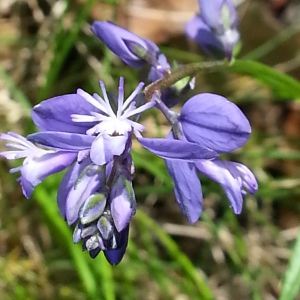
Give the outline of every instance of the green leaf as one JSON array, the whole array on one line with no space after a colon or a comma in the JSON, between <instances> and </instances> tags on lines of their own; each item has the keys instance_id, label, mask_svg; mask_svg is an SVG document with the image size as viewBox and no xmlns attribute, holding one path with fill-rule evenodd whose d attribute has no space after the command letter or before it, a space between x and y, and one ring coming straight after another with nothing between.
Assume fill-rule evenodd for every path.
<instances>
[{"instance_id":1,"label":"green leaf","mask_svg":"<svg viewBox=\"0 0 300 300\"><path fill-rule=\"evenodd\" d=\"M300 231L297 238L297 239L295 243L291 258L290 257L288 268L285 274L284 281L283 279L283 284L279 300L294 300L300 288L300 254L299 256L300 250Z\"/></svg>"},{"instance_id":2,"label":"green leaf","mask_svg":"<svg viewBox=\"0 0 300 300\"><path fill-rule=\"evenodd\" d=\"M279 97L286 99L295 99L300 98L300 83L296 80L288 75L282 73L278 71L273 68L258 62L247 60L236 60L230 67L229 69L234 72L240 73L251 77L256 79L262 83L270 87L275 93Z\"/></svg>"}]
</instances>

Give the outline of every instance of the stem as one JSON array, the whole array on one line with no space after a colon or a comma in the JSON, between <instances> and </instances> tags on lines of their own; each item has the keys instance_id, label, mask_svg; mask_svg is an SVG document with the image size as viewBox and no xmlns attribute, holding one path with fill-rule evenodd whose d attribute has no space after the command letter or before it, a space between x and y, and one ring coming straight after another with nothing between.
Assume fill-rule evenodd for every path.
<instances>
[{"instance_id":1,"label":"stem","mask_svg":"<svg viewBox=\"0 0 300 300\"><path fill-rule=\"evenodd\" d=\"M155 91L156 95L153 97L157 104L157 105L164 115L172 127L172 131L175 139L181 139L182 135L180 128L180 126L178 120L179 115L175 112L169 109L161 99L160 96L160 91Z\"/></svg>"},{"instance_id":2,"label":"stem","mask_svg":"<svg viewBox=\"0 0 300 300\"><path fill-rule=\"evenodd\" d=\"M160 91L169 87L178 81L188 76L194 76L197 72L205 70L213 70L220 69L220 67L224 67L229 63L225 60L223 61L203 62L187 64L178 69L174 70L167 74L162 78L152 83L145 87L144 91L145 97L145 101L147 102L151 101L152 97L156 91Z\"/></svg>"},{"instance_id":3,"label":"stem","mask_svg":"<svg viewBox=\"0 0 300 300\"><path fill-rule=\"evenodd\" d=\"M162 100L161 101L160 95L160 91L157 90L153 92L157 95L153 95L154 97L152 98L156 101L157 105L164 115L168 121L171 126L172 126L178 123L178 114L168 108Z\"/></svg>"}]
</instances>

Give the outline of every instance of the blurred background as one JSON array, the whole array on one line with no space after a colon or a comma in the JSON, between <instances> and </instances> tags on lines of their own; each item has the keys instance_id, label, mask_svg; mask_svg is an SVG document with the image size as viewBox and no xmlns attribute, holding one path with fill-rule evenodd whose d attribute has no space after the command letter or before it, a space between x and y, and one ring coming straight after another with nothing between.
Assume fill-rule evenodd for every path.
<instances>
[{"instance_id":1,"label":"blurred background","mask_svg":"<svg viewBox=\"0 0 300 300\"><path fill-rule=\"evenodd\" d=\"M21 299L70 299L74 300L97 299L143 299L147 300L166 299L184 300L193 299L278 299L293 245L299 231L300 217L300 105L297 99L283 99L269 88L249 77L225 72L216 72L208 74L198 74L194 93L207 92L218 93L237 103L248 117L253 128L253 133L248 143L234 153L223 157L246 164L255 174L259 182L259 190L256 196L246 196L242 215L233 215L223 191L216 184L202 177L204 199L204 213L196 224L188 224L180 213L174 198L173 187L163 161L135 144L133 153L136 169L134 183L139 209L132 222L128 249L120 265L112 268L100 254L94 261L72 241L72 231L60 217L56 203L56 191L63 174L54 175L37 187L31 200L25 199L14 175L8 174L8 170L16 164L0 159L0 300ZM24 135L35 131L30 116L30 108L45 99L61 94L74 92L80 87L91 93L100 91L98 84L99 79L104 80L109 91L117 92L118 76L125 76L126 93L130 94L138 82L145 79L145 73L133 70L122 63L89 31L92 20L111 20L159 44L169 60L184 63L209 60L195 43L184 36L184 25L198 10L197 0L164 1L152 0L26 0L0 0L0 132L14 131ZM300 23L300 1L276 0L235 0L238 6L242 47L239 57L259 61L300 80ZM163 136L170 128L159 113L151 111L143 119L148 136ZM6 149L1 142L0 151Z\"/></svg>"}]
</instances>

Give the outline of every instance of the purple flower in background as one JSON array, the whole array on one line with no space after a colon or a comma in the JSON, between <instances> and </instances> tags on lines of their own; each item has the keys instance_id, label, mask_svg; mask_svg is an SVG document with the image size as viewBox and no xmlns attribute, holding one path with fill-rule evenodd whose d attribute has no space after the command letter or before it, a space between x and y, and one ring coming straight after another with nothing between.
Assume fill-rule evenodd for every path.
<instances>
[{"instance_id":1,"label":"purple flower in background","mask_svg":"<svg viewBox=\"0 0 300 300\"><path fill-rule=\"evenodd\" d=\"M159 54L159 49L156 44L149 40L138 36L124 28L108 21L94 21L91 27L92 32L103 42L104 42L109 49L119 57L122 61L130 66L138 69L142 67L147 63L155 67L158 65L157 59Z\"/></svg>"},{"instance_id":2,"label":"purple flower in background","mask_svg":"<svg viewBox=\"0 0 300 300\"><path fill-rule=\"evenodd\" d=\"M238 24L238 19L236 11L235 6L232 0L213 0L209 1L205 0L198 0L200 9L200 15L205 23L210 29L218 34L223 34L227 30L232 28L236 28Z\"/></svg>"},{"instance_id":3,"label":"purple flower in background","mask_svg":"<svg viewBox=\"0 0 300 300\"><path fill-rule=\"evenodd\" d=\"M114 53L125 63L130 66L138 69L148 64L150 68L148 76L149 82L153 82L161 78L171 72L171 67L165 55L160 52L158 46L150 40L138 36L124 28L108 21L94 21L91 27L92 32ZM177 104L180 100L180 96L190 89L192 85L190 85L190 78L184 78L172 86L162 91L162 99L169 108Z\"/></svg>"},{"instance_id":4,"label":"purple flower in background","mask_svg":"<svg viewBox=\"0 0 300 300\"><path fill-rule=\"evenodd\" d=\"M186 35L197 42L203 49L207 53L218 58L227 57L227 59L231 60L234 48L238 44L240 37L239 32L237 28L238 24L238 18L234 4L232 0L213 0L209 1L205 0L199 0L200 13L187 22L186 27Z\"/></svg>"}]
</instances>

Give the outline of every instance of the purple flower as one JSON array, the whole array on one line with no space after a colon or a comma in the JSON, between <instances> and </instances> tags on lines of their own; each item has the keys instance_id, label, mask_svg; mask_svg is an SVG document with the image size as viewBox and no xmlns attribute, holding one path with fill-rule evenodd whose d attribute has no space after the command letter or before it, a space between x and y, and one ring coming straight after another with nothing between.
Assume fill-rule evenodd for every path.
<instances>
[{"instance_id":1,"label":"purple flower","mask_svg":"<svg viewBox=\"0 0 300 300\"><path fill-rule=\"evenodd\" d=\"M132 134L140 135L140 132L144 130L144 126L135 121L135 118L142 112L154 106L154 102L144 104L137 107L137 102L139 99L140 92L144 84L140 83L133 93L124 101L124 79L120 78L119 94L116 99L113 95L109 98L103 82L100 82L103 98L96 94L92 96L80 89L71 97L61 96L44 101L33 109L33 119L40 128L49 128L53 122L53 128L57 128L59 124L64 123L63 131L65 127L67 132L57 131L45 131L33 134L29 136L30 140L45 146L58 148L66 150L88 151L92 162L97 165L103 165L108 163L112 160L114 156L120 156L124 151L128 140L131 140ZM53 114L53 106L61 113L58 115ZM77 108L77 106L80 100L80 104Z\"/></svg>"},{"instance_id":2,"label":"purple flower","mask_svg":"<svg viewBox=\"0 0 300 300\"><path fill-rule=\"evenodd\" d=\"M173 142L172 147L176 152L181 152L180 156L165 160L170 175L174 182L174 190L177 202L182 212L190 223L198 220L202 210L202 191L198 176L198 171L221 185L225 192L235 213L240 213L242 206L243 196L246 190L253 194L257 189L257 183L254 176L249 169L241 164L218 160L217 155L209 157L209 154L230 152L242 146L248 139L251 132L251 128L247 119L237 106L221 96L207 93L197 95L193 97L184 104L180 115L177 116L169 112L172 125L172 132L168 135L166 139L161 139L161 145ZM178 148L175 142L179 142L179 139L193 145L201 146L203 149L202 155L207 154L207 158L197 158L197 154L193 153L192 148ZM157 147L158 139L139 139L140 142L148 149L155 153L154 146L163 150L163 146ZM184 150L186 154L186 159L182 154Z\"/></svg>"},{"instance_id":3,"label":"purple flower","mask_svg":"<svg viewBox=\"0 0 300 300\"><path fill-rule=\"evenodd\" d=\"M227 59L231 60L234 48L239 41L240 37L237 27L238 25L238 20L236 10L232 0L215 0L209 1L203 0L199 0L200 9L200 13L191 19L186 25L186 34L192 39L196 41L203 49L207 53L218 58L227 57Z\"/></svg>"},{"instance_id":4,"label":"purple flower","mask_svg":"<svg viewBox=\"0 0 300 300\"><path fill-rule=\"evenodd\" d=\"M5 145L13 150L1 152L0 156L10 160L24 158L23 164L19 167L11 169L10 172L13 173L20 171L21 175L18 180L21 185L23 193L26 198L30 198L35 186L42 182L45 178L52 174L59 172L71 165L76 158L77 154L76 152L64 151L60 151L52 149L43 149L36 146L25 138L13 132L9 132L6 134L1 134L0 139L9 141L9 143Z\"/></svg>"},{"instance_id":5,"label":"purple flower","mask_svg":"<svg viewBox=\"0 0 300 300\"><path fill-rule=\"evenodd\" d=\"M124 28L112 23L108 21L94 21L91 28L92 32L114 53L123 61L130 66L139 69L147 63L153 66L157 66L157 58L159 53L159 49L156 44L149 40L138 36Z\"/></svg>"},{"instance_id":6,"label":"purple flower","mask_svg":"<svg viewBox=\"0 0 300 300\"><path fill-rule=\"evenodd\" d=\"M222 187L228 199L233 210L235 214L240 214L242 210L243 196L248 192L253 195L258 189L258 185L254 175L247 167L242 164L234 162L228 161L224 161L217 159L213 160L199 161L195 163L197 170L202 174L216 182Z\"/></svg>"},{"instance_id":7,"label":"purple flower","mask_svg":"<svg viewBox=\"0 0 300 300\"><path fill-rule=\"evenodd\" d=\"M228 30L237 27L238 23L238 19L236 11L235 6L232 0L213 0L209 1L205 0L198 0L200 9L200 15L202 19L205 23L210 29L218 34L222 34Z\"/></svg>"}]
</instances>

